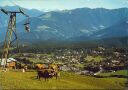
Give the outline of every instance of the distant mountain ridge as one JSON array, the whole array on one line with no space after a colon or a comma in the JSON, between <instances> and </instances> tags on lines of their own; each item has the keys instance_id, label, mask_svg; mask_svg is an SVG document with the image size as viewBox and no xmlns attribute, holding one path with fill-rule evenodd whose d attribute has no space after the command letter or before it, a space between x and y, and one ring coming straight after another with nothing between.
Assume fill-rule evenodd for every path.
<instances>
[{"instance_id":1,"label":"distant mountain ridge","mask_svg":"<svg viewBox=\"0 0 128 90\"><path fill-rule=\"evenodd\" d=\"M18 21L17 27L18 31L18 35L21 40L32 43L39 41L38 42L50 41L61 42L61 43L67 41L72 43L73 42L79 43L80 42L95 41L99 40L98 41L99 44L101 40L103 43L103 39L108 39L116 37L116 40L119 36L119 38L128 36L128 29L127 31L128 24L127 20L128 14L128 8L123 8L115 9L109 10L111 9L98 8L94 9L86 8L80 8L76 9L70 10L57 11L53 11L47 12L42 14L37 17L32 17L30 18L30 22L31 32L29 33L23 32L24 28L23 26L24 20L19 22Z\"/></svg>"}]
</instances>

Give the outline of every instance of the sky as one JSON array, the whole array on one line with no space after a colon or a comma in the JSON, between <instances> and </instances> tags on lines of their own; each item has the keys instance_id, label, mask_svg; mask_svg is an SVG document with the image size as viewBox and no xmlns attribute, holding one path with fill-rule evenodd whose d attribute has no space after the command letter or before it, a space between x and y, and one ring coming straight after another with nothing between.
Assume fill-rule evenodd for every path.
<instances>
[{"instance_id":1,"label":"sky","mask_svg":"<svg viewBox=\"0 0 128 90\"><path fill-rule=\"evenodd\" d=\"M85 7L92 8L102 8L113 9L117 8L128 7L128 0L0 0L0 6L7 6L5 5L12 6L16 5L26 8L31 9L46 10L61 10L70 9L81 8Z\"/></svg>"}]
</instances>

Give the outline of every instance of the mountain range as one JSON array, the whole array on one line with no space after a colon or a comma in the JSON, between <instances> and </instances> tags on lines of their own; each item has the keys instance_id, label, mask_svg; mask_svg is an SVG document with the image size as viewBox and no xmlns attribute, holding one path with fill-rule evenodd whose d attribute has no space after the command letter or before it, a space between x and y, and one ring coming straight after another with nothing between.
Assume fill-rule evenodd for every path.
<instances>
[{"instance_id":1,"label":"mountain range","mask_svg":"<svg viewBox=\"0 0 128 90\"><path fill-rule=\"evenodd\" d=\"M59 42L61 42L62 45L66 43L67 42L71 44L78 43L76 44L82 43L86 43L83 45L90 43L94 42L98 44L102 44L111 46L112 44L113 46L116 45L127 46L128 28L128 8L111 9L99 8L94 9L86 8L76 8L78 9L69 10L55 11L45 12L37 10L30 10L24 9L25 12L29 15L30 15L30 25L31 31L28 33L24 31L24 27L23 25L25 21L25 17L24 19L21 15L20 17L16 19L20 19L17 23L17 28L18 32L17 32L19 39L23 41L24 42L34 43L43 42L47 43L45 42L51 43L49 42L60 44ZM0 33L2 33L1 38L3 38L5 31L6 26L3 25L3 27L1 27L1 31ZM8 18L0 17L3 19L0 19L6 21L7 19ZM8 7L11 8L17 8L15 7ZM115 42L111 42L114 41L115 39Z\"/></svg>"}]
</instances>

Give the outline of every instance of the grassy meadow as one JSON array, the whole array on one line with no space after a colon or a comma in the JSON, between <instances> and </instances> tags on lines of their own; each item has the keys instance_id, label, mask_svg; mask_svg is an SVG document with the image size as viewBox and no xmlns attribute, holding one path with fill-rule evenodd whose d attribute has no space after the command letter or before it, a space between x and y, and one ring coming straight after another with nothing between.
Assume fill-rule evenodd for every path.
<instances>
[{"instance_id":1,"label":"grassy meadow","mask_svg":"<svg viewBox=\"0 0 128 90\"><path fill-rule=\"evenodd\" d=\"M97 78L89 76L77 75L73 73L66 72L62 72L61 71L60 76L57 80L54 78L47 80L49 81L44 81L44 79L39 80L35 78L37 73L35 71L31 72L26 72L24 73L20 71L9 71L7 72L0 72L1 76L0 78L1 84L3 89L69 89L67 90L72 89L106 89L104 90L113 89L121 89L123 90L124 86L125 79L123 78L109 77L111 78Z\"/></svg>"},{"instance_id":2,"label":"grassy meadow","mask_svg":"<svg viewBox=\"0 0 128 90\"><path fill-rule=\"evenodd\" d=\"M127 71L125 70L119 70L115 72L103 73L97 74L103 76L104 76L117 75L122 75L126 76L127 75Z\"/></svg>"}]
</instances>

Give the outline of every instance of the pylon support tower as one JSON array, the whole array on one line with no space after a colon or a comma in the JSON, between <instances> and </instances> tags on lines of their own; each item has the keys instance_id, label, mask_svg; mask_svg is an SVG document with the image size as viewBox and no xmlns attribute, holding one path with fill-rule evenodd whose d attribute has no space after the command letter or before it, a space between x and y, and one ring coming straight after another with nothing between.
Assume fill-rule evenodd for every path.
<instances>
[{"instance_id":1,"label":"pylon support tower","mask_svg":"<svg viewBox=\"0 0 128 90\"><path fill-rule=\"evenodd\" d=\"M17 14L21 14L27 17L30 17L24 13L20 8L19 11L15 12L17 11L7 11L3 9L0 10L4 13L4 14L9 15L10 18L9 19L8 26L5 38L3 51L1 59L3 60L3 68L5 69L7 65L7 60L9 53L10 46L12 41L13 36L13 32L16 36L17 44L18 42L16 32L16 16ZM28 22L24 24L26 25L25 26L29 24Z\"/></svg>"}]
</instances>

